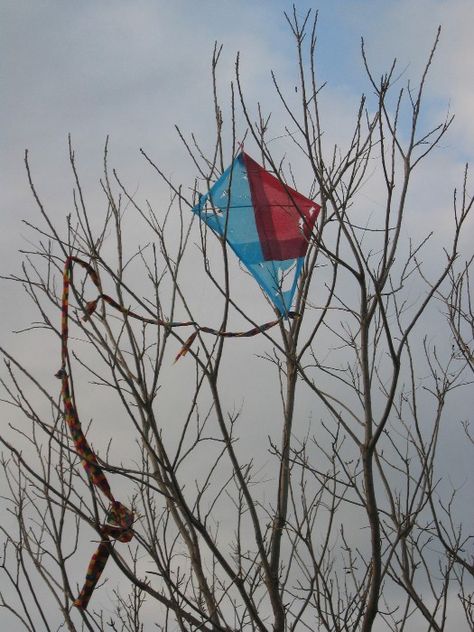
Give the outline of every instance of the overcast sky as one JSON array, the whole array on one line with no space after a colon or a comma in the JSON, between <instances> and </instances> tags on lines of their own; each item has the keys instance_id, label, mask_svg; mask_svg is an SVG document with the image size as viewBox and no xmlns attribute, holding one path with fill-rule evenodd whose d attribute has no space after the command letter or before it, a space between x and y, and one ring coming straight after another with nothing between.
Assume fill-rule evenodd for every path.
<instances>
[{"instance_id":1,"label":"overcast sky","mask_svg":"<svg viewBox=\"0 0 474 632\"><path fill-rule=\"evenodd\" d=\"M204 143L211 137L213 120L209 65L215 40L224 45L220 77L223 99L228 93L237 51L241 53L243 82L249 102L261 101L267 111L272 111L274 99L269 70L275 70L284 86L294 86L295 60L294 49L282 11L292 11L292 3L279 0L50 0L0 0L0 275L17 271L21 260L17 250L27 248L30 235L20 220L39 221L28 186L22 157L27 147L39 191L52 216L60 223L71 208L72 182L67 163L67 135L71 133L90 208L103 212L99 183L105 137L110 135L111 163L120 170L131 190L143 191L143 197L163 194L138 150L142 146L175 181L191 186L195 175L173 128L178 123L185 131L195 131ZM319 2L297 2L297 12L302 17L309 7L319 9L319 43L318 64L320 81L326 81L325 106L328 136L331 140L349 129L360 94L370 90L361 64L360 39L363 35L376 77L388 69L395 56L403 80L418 79L440 23L443 31L427 89L426 125L443 120L448 111L456 114L455 122L412 196L420 203L424 229L432 216L440 229L455 186L461 183L463 163L473 159L474 137L474 2L470 0L325 0ZM10 331L29 322L30 316L23 295L13 286L1 281L3 299L0 303L0 344L27 357L29 349ZM247 345L234 366L238 379L245 377L244 356L250 352ZM278 152L292 154L292 144L283 138L275 143ZM44 357L37 355L30 360L33 366L41 370ZM366 198L376 205L377 192L365 191ZM156 207L167 200L155 199ZM301 181L302 190L311 183ZM262 301L261 315L267 307Z\"/></svg>"},{"instance_id":2,"label":"overcast sky","mask_svg":"<svg viewBox=\"0 0 474 632\"><path fill-rule=\"evenodd\" d=\"M137 152L141 145L181 182L193 176L174 131L174 123L198 133L203 142L212 120L209 93L209 62L215 40L225 44L221 74L223 93L232 76L235 53L241 51L243 81L250 103L260 98L268 111L273 109L269 70L274 69L284 84L291 85L295 69L292 43L282 12L291 10L291 3L278 0L245 1L135 0L84 0L78 2L5 0L0 3L1 55L1 150L2 230L0 239L2 269L6 261L14 263L16 250L22 245L20 220L34 213L32 201L25 185L23 151L29 147L34 175L52 213L64 213L72 183L65 163L67 134L71 132L85 183L97 182L105 137L110 134L113 165L118 167L132 187L140 187L148 172ZM331 1L315 3L305 1L297 4L300 16L310 7L318 7L320 14L318 66L321 81L327 81L328 131L347 128L360 93L369 89L360 62L360 36L364 36L376 76L384 72L395 56L404 79L417 79L439 24L443 26L441 41L429 82L427 116L436 121L449 110L456 114L455 123L438 156L438 168L453 181L460 165L470 158L474 141L474 85L470 79L474 74L472 31L474 7L470 0ZM291 149L291 143L279 143L282 153ZM439 182L438 174L431 168L433 182ZM5 303L0 312L7 318Z\"/></svg>"},{"instance_id":3,"label":"overcast sky","mask_svg":"<svg viewBox=\"0 0 474 632\"><path fill-rule=\"evenodd\" d=\"M235 53L241 51L244 83L250 102L258 96L271 111L269 69L275 69L285 84L295 70L292 44L282 12L291 9L291 3L278 0L254 2L163 0L110 1L84 0L79 2L4 0L0 3L1 55L1 110L2 254L14 255L20 219L27 215L32 205L25 189L25 176L22 160L24 149L29 147L35 175L42 188L59 206L70 185L63 175L67 133L71 133L85 177L97 172L104 140L109 133L114 162L136 184L144 167L137 154L141 145L178 177L182 153L173 128L175 123L204 137L206 127L213 123L209 97L209 62L215 40L224 44L223 85L230 82ZM474 10L471 0L332 1L319 3L299 2L298 11L302 16L308 7L318 7L320 15L318 66L321 81L328 81L328 98L338 126L343 129L359 94L368 89L360 61L360 36L366 38L368 55L377 75L384 72L395 56L405 78L417 79L439 24L443 26L441 41L429 83L429 116L435 118L449 109L457 115L454 127L443 145L444 153L455 166L469 159L474 139L474 86L470 79L474 74L474 59L471 32Z\"/></svg>"}]
</instances>

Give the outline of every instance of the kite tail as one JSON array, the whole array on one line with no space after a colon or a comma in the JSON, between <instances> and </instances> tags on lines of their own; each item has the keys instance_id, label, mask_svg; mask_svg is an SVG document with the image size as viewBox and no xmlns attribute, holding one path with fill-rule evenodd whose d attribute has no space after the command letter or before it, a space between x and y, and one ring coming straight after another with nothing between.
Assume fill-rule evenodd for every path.
<instances>
[{"instance_id":1,"label":"kite tail","mask_svg":"<svg viewBox=\"0 0 474 632\"><path fill-rule=\"evenodd\" d=\"M175 359L175 363L182 357L187 354L193 342L199 333L199 332L208 333L216 336L229 338L234 337L252 337L264 332L275 326L281 322L283 318L281 315L278 319L255 327L249 330L236 332L216 330L205 326L197 326L196 332L193 332L185 342ZM291 319L295 319L300 316L295 312L291 311L287 313L286 318Z\"/></svg>"},{"instance_id":2,"label":"kite tail","mask_svg":"<svg viewBox=\"0 0 474 632\"><path fill-rule=\"evenodd\" d=\"M68 348L69 292L71 281L73 263L79 264L86 272L98 291L97 298L86 303L84 309L85 313L83 320L88 321L94 313L100 300L105 302L124 315L142 322L164 327L169 330L172 328L192 326L196 329L187 339L176 357L175 362L187 353L196 337L201 332L221 337L252 337L269 329L281 322L283 318L297 318L298 314L291 312L275 320L242 332L233 332L218 330L198 325L195 321L174 322L144 317L122 306L111 297L103 293L99 276L91 265L77 257L69 256L65 262L63 276L63 285L61 327L62 348L61 353L61 367L55 376L63 381L61 394L64 408L64 416L77 453L91 483L100 489L111 504L106 523L100 529L101 541L97 550L92 557L88 568L84 585L74 604L77 608L85 609L99 580L113 546L112 540L128 543L134 536L133 528L134 513L115 500L107 479L83 432L71 392L69 378L67 371L68 361Z\"/></svg>"},{"instance_id":3,"label":"kite tail","mask_svg":"<svg viewBox=\"0 0 474 632\"><path fill-rule=\"evenodd\" d=\"M86 579L80 593L77 598L72 604L78 608L85 610L87 607L92 594L99 580L110 554L111 546L110 540L108 538L101 541L98 548L91 558L86 574Z\"/></svg>"},{"instance_id":4,"label":"kite tail","mask_svg":"<svg viewBox=\"0 0 474 632\"><path fill-rule=\"evenodd\" d=\"M126 543L132 539L134 534L132 529L133 521L133 513L120 503L115 501L112 505L107 518L107 524L102 527L101 534L103 538L91 559L86 574L86 579L78 597L74 602L75 606L81 609L86 609L92 594L100 578L104 568L112 550L112 543L110 538Z\"/></svg>"},{"instance_id":5,"label":"kite tail","mask_svg":"<svg viewBox=\"0 0 474 632\"><path fill-rule=\"evenodd\" d=\"M195 339L200 332L207 333L219 337L252 337L261 333L275 326L284 319L294 319L299 317L298 313L291 311L270 322L255 327L249 330L236 332L219 330L200 325L194 321L169 321L157 318L151 318L140 315L125 307L108 295L103 293L99 277L91 265L79 258L71 256L66 260L65 269L65 290L69 286L70 276L70 272L73 262L77 263L83 267L96 287L99 293L95 299L87 302L84 307L84 313L83 320L88 321L95 312L100 301L103 301L125 316L139 321L145 323L163 327L169 330L174 328L194 326L195 330L187 339L180 350L175 359L175 363L182 357L186 355ZM67 313L66 315L66 332L67 330Z\"/></svg>"},{"instance_id":6,"label":"kite tail","mask_svg":"<svg viewBox=\"0 0 474 632\"><path fill-rule=\"evenodd\" d=\"M68 257L65 263L63 278L62 313L61 324L62 349L61 356L61 368L55 376L62 380L62 390L61 394L64 408L64 416L77 453L91 483L100 489L110 502L111 507L107 516L107 522L100 530L102 540L97 550L92 557L86 575L86 581L78 597L74 602L75 606L82 609L86 608L95 587L101 575L111 551L111 538L125 543L130 541L133 537L133 528L134 513L119 502L115 500L106 477L85 437L71 394L67 370L68 354L68 333L69 291L71 279L72 263L76 261L86 268L95 285L100 289L100 281L94 270L87 264L73 257Z\"/></svg>"}]
</instances>

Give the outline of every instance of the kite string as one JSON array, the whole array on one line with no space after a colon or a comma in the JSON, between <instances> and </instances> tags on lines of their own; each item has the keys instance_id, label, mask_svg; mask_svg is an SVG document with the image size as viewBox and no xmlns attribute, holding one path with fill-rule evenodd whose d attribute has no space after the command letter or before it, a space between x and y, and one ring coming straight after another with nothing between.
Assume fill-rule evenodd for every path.
<instances>
[{"instance_id":1,"label":"kite string","mask_svg":"<svg viewBox=\"0 0 474 632\"><path fill-rule=\"evenodd\" d=\"M68 372L68 345L69 295L73 258L69 257L65 263L63 278L63 289L61 309L61 367L55 376L62 380L62 389L61 394L63 403L65 420L74 443L76 451L91 483L100 489L111 503L105 524L100 529L102 539L97 550L92 557L87 570L85 583L78 597L74 602L75 606L82 609L87 608L88 602L105 566L111 550L111 538L123 542L129 542L133 537L134 533L132 528L134 519L133 512L116 500L113 495L107 479L101 467L84 434L71 393ZM100 282L92 267L89 273L94 282Z\"/></svg>"}]
</instances>

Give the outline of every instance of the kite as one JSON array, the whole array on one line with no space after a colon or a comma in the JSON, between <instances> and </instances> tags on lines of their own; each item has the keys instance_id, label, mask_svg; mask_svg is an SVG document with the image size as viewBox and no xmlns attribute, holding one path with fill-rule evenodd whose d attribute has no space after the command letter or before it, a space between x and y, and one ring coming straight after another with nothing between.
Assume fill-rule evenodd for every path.
<instances>
[{"instance_id":1,"label":"kite","mask_svg":"<svg viewBox=\"0 0 474 632\"><path fill-rule=\"evenodd\" d=\"M225 239L237 256L252 274L280 314L286 318L289 314L309 242L320 206L288 186L267 171L242 151L192 210L214 233Z\"/></svg>"},{"instance_id":2,"label":"kite","mask_svg":"<svg viewBox=\"0 0 474 632\"><path fill-rule=\"evenodd\" d=\"M97 298L83 304L85 322L93 316L99 301L103 301L126 317L169 330L182 327L193 327L194 331L185 341L175 360L185 355L200 332L222 337L250 337L266 331L285 319L296 318L297 314L290 310L310 239L320 206L286 185L267 171L242 151L192 210L214 232L226 241L257 281L275 307L280 317L246 331L223 331L200 325L194 321L175 322L142 316L130 310L102 291L102 285L97 271L91 264L75 256L69 255L64 263L61 323L61 367L55 376L62 382L61 395L65 419L76 450L91 484L99 488L110 503L105 523L97 528L102 539L89 564L84 585L73 605L85 610L112 550L113 539L127 544L134 536L134 513L115 499L103 470L83 432L71 391L68 371L70 364L68 348L69 292L72 281L73 264L78 264L82 267L98 291Z\"/></svg>"}]
</instances>

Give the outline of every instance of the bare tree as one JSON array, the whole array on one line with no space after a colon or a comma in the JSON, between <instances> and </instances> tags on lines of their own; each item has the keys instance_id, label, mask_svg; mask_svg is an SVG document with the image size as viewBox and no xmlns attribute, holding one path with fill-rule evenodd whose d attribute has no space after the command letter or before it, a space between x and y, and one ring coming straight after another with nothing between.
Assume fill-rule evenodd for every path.
<instances>
[{"instance_id":1,"label":"bare tree","mask_svg":"<svg viewBox=\"0 0 474 632\"><path fill-rule=\"evenodd\" d=\"M1 606L25 629L114 630L250 630L405 631L416 620L417 629L446 630L451 587L455 582L468 625L472 625L472 530L466 532L453 513L453 493L440 481L445 472L438 461L439 435L451 394L468 384L472 356L472 312L469 294L469 261L460 276L452 266L462 260L461 235L473 203L466 174L452 213L452 231L436 269L422 260L431 236L408 241L403 237L410 206L408 195L418 168L448 131L452 117L427 131L420 121L425 88L438 40L437 35L419 84L400 89L396 63L379 80L373 75L364 44L362 57L373 97L361 99L347 147L326 147L316 66L316 19L294 13L286 17L296 45L299 84L288 92L273 76L275 89L288 121L285 131L311 180L298 187L321 204L321 213L310 240L292 319L277 318L264 327L233 293L234 263L224 240L217 241L188 211L238 152L242 137L258 151L264 165L286 184L297 187L291 166L271 151L270 115L248 104L238 63L232 88L230 121L226 127L218 92L219 46L213 51L212 70L216 131L214 147L207 152L195 137L177 129L198 176L191 188L175 184L143 149L144 159L170 187L170 203L166 210L138 200L109 164L107 144L101 183L107 208L99 223L87 207L71 142L69 158L75 185L72 211L64 228L56 226L42 202L26 157L27 176L41 216L41 226L30 225L38 245L26 254L21 273L9 278L23 285L39 316L25 335L46 333L51 354L64 340L64 299L61 283L65 263L70 284L69 341L59 375L63 382L62 398L5 349L2 383L12 419L9 431L1 434L7 487L3 533ZM282 403L268 440L268 462L259 464L259 451L240 438L247 411L229 405L225 375L232 370L234 344L224 331L260 332L257 358L249 352L249 372L258 361L276 380ZM88 607L74 608L93 539L112 558ZM383 188L383 209L366 224L354 210L375 163ZM135 516L131 541L110 517L110 500L95 487L102 474ZM440 305L447 305L446 331L454 346L439 350L420 331ZM88 397L106 399L103 410L112 426L121 418L120 440L99 444L100 421ZM161 390L176 353L185 376L171 404ZM71 415L81 416L84 431L97 456L87 458L70 439ZM212 315L202 309L190 273L200 261L201 282L214 292ZM142 220L146 243L134 244L127 227ZM302 419L298 403L311 402L312 424ZM64 409L65 380L74 411Z\"/></svg>"}]
</instances>

